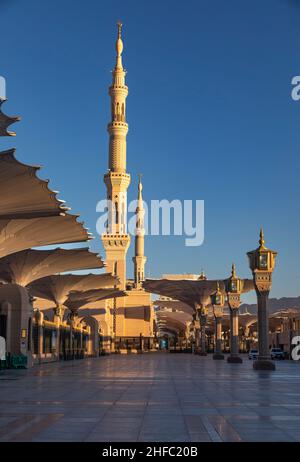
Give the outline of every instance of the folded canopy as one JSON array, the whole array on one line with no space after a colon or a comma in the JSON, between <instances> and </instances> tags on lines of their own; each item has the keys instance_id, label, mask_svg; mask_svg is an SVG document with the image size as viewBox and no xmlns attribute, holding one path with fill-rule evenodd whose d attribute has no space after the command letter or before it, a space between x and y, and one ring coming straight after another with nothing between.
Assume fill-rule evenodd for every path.
<instances>
[{"instance_id":1,"label":"folded canopy","mask_svg":"<svg viewBox=\"0 0 300 462\"><path fill-rule=\"evenodd\" d=\"M0 194L1 200L0 219L19 219L43 217L55 216L63 214L69 209L64 205L64 201L60 200L56 197L57 193L49 188L49 181L40 179L36 174L41 167L27 165L22 163L15 158L15 149L0 152Z\"/></svg>"}]
</instances>

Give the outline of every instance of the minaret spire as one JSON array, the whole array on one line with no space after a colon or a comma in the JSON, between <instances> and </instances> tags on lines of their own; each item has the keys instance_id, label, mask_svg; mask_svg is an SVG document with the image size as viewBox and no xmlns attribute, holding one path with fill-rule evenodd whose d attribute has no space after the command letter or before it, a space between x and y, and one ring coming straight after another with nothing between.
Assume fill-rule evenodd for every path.
<instances>
[{"instance_id":1,"label":"minaret spire","mask_svg":"<svg viewBox=\"0 0 300 462\"><path fill-rule=\"evenodd\" d=\"M123 46L122 35L122 26L123 26L121 21L120 20L117 24L118 30L118 35L116 43L116 49L117 53L115 70L118 69L123 70L122 59Z\"/></svg>"},{"instance_id":2,"label":"minaret spire","mask_svg":"<svg viewBox=\"0 0 300 462\"><path fill-rule=\"evenodd\" d=\"M118 39L121 39L122 26L123 26L122 22L119 20L117 24L118 28Z\"/></svg>"},{"instance_id":3,"label":"minaret spire","mask_svg":"<svg viewBox=\"0 0 300 462\"><path fill-rule=\"evenodd\" d=\"M143 207L142 188L143 190L142 179L142 174L139 174L138 192L138 207L140 210L144 210Z\"/></svg>"},{"instance_id":4,"label":"minaret spire","mask_svg":"<svg viewBox=\"0 0 300 462\"><path fill-rule=\"evenodd\" d=\"M135 284L136 288L141 288L141 283L145 278L145 264L147 260L144 254L144 239L145 233L144 218L145 214L144 205L143 201L142 194L143 187L140 173L139 177L138 190L138 198L136 212L136 219L135 242L135 256L133 257L134 267L134 276Z\"/></svg>"},{"instance_id":5,"label":"minaret spire","mask_svg":"<svg viewBox=\"0 0 300 462\"><path fill-rule=\"evenodd\" d=\"M116 62L115 67L113 71L113 85L121 86L125 86L125 80L126 72L123 67L122 59L122 55L124 47L122 39L122 23L119 21L117 24L118 30L116 44Z\"/></svg>"}]
</instances>

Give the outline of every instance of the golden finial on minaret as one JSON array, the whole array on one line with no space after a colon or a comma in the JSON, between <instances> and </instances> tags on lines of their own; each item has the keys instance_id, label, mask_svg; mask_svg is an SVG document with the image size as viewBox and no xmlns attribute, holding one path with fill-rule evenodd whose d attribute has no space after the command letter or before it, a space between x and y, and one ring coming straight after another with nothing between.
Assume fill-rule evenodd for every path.
<instances>
[{"instance_id":1,"label":"golden finial on minaret","mask_svg":"<svg viewBox=\"0 0 300 462\"><path fill-rule=\"evenodd\" d=\"M123 25L121 21L119 20L117 24L118 28L118 39L121 39L122 27Z\"/></svg>"},{"instance_id":2,"label":"golden finial on minaret","mask_svg":"<svg viewBox=\"0 0 300 462\"><path fill-rule=\"evenodd\" d=\"M236 267L234 262L232 265L232 273L231 274L233 278L236 278L237 277L236 272Z\"/></svg>"},{"instance_id":3,"label":"golden finial on minaret","mask_svg":"<svg viewBox=\"0 0 300 462\"><path fill-rule=\"evenodd\" d=\"M263 228L261 228L260 233L260 240L259 238L260 249L264 249L266 248L265 245L264 233Z\"/></svg>"},{"instance_id":4,"label":"golden finial on minaret","mask_svg":"<svg viewBox=\"0 0 300 462\"><path fill-rule=\"evenodd\" d=\"M122 68L123 70L122 64L122 60L121 56L123 51L123 42L121 37L122 31L122 24L120 21L117 23L118 31L118 35L117 39L116 44L117 57L116 68Z\"/></svg>"},{"instance_id":5,"label":"golden finial on minaret","mask_svg":"<svg viewBox=\"0 0 300 462\"><path fill-rule=\"evenodd\" d=\"M143 188L142 181L142 175L140 172L139 176L138 187L138 201L137 206L136 213L139 214L139 212L144 213L144 209L142 193Z\"/></svg>"},{"instance_id":6,"label":"golden finial on minaret","mask_svg":"<svg viewBox=\"0 0 300 462\"><path fill-rule=\"evenodd\" d=\"M141 173L138 175L139 177L138 189L139 195L139 199L140 199L143 187L142 182L142 175Z\"/></svg>"}]
</instances>

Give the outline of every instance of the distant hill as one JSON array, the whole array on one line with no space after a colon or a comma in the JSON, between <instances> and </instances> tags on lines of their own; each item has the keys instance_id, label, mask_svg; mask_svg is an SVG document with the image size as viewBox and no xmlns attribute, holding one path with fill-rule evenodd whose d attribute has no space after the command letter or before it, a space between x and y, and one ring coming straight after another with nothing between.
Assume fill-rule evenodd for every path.
<instances>
[{"instance_id":1,"label":"distant hill","mask_svg":"<svg viewBox=\"0 0 300 462\"><path fill-rule=\"evenodd\" d=\"M268 304L270 314L280 310L289 309L295 309L300 311L300 296L298 297L284 297L279 299L275 298L270 298ZM245 303L241 305L240 309L240 313L243 313L247 311L252 314L255 314L257 311L257 305L255 304L247 304Z\"/></svg>"}]
</instances>

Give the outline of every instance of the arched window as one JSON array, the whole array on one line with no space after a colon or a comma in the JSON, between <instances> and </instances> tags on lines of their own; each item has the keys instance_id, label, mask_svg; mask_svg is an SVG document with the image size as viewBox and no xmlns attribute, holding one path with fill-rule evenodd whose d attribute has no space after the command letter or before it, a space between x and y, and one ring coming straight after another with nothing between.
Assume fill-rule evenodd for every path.
<instances>
[{"instance_id":1,"label":"arched window","mask_svg":"<svg viewBox=\"0 0 300 462\"><path fill-rule=\"evenodd\" d=\"M126 224L126 220L125 209L125 204L123 201L122 206L122 223L125 227Z\"/></svg>"},{"instance_id":2,"label":"arched window","mask_svg":"<svg viewBox=\"0 0 300 462\"><path fill-rule=\"evenodd\" d=\"M117 119L118 121L122 118L121 117L120 105L118 101L117 104L116 111L117 115Z\"/></svg>"}]
</instances>

